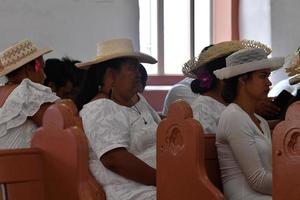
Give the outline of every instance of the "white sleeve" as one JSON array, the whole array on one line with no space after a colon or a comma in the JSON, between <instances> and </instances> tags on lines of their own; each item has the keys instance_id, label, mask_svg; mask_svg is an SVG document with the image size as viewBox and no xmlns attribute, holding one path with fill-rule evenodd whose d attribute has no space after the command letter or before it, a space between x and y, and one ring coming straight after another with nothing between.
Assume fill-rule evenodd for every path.
<instances>
[{"instance_id":1,"label":"white sleeve","mask_svg":"<svg viewBox=\"0 0 300 200\"><path fill-rule=\"evenodd\" d=\"M32 116L39 110L41 105L49 102L53 102L59 99L56 94L52 92L50 88L33 82L28 79L24 79L11 93L8 97L4 104L0 109L0 136L6 134L8 130L19 126L25 122L27 118Z\"/></svg>"},{"instance_id":2,"label":"white sleeve","mask_svg":"<svg viewBox=\"0 0 300 200\"><path fill-rule=\"evenodd\" d=\"M252 127L247 119L239 114L234 112L230 117L230 119L226 122L229 124L226 131L226 136L227 140L238 163L242 171L245 176L248 183L252 189L261 193L268 194L272 194L272 171L267 170L263 167L261 159L258 152L256 148L256 141L254 137L253 125Z\"/></svg>"},{"instance_id":3,"label":"white sleeve","mask_svg":"<svg viewBox=\"0 0 300 200\"><path fill-rule=\"evenodd\" d=\"M87 137L90 145L96 154L98 159L104 154L109 151L113 149L121 147L128 148L129 144L130 135L129 134L129 121L124 112L120 107L109 100L99 100L102 102L93 103L84 107L80 113L83 123L84 130Z\"/></svg>"},{"instance_id":4,"label":"white sleeve","mask_svg":"<svg viewBox=\"0 0 300 200\"><path fill-rule=\"evenodd\" d=\"M191 107L193 111L193 115L194 119L198 120L201 124L203 128L205 133L216 133L217 129L219 115L211 111L213 110L209 108L209 105L208 105L203 102L197 102L197 99L192 105Z\"/></svg>"},{"instance_id":5,"label":"white sleeve","mask_svg":"<svg viewBox=\"0 0 300 200\"><path fill-rule=\"evenodd\" d=\"M167 115L168 109L171 104L177 100L181 99L186 101L187 103L191 104L192 102L195 98L192 93L191 88L190 90L187 86L181 85L176 85L172 88L171 88L166 97L165 102L164 100L164 105L162 114L165 115Z\"/></svg>"}]
</instances>

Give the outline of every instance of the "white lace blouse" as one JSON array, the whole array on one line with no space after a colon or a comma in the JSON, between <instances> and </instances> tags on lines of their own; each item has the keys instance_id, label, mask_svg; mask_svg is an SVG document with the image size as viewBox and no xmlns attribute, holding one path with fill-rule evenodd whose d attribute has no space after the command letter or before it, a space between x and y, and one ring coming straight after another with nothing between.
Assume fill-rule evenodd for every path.
<instances>
[{"instance_id":1,"label":"white lace blouse","mask_svg":"<svg viewBox=\"0 0 300 200\"><path fill-rule=\"evenodd\" d=\"M84 106L80 113L83 123L84 130L88 139L90 150L90 168L92 173L95 177L102 185L106 193L107 200L123 200L156 199L156 188L152 186L146 186L122 177L109 170L103 166L100 160L100 157L107 152L115 148L124 147L131 153L152 167L156 168L156 132L157 124L154 120L152 114L149 110L148 105L144 98L140 98L140 100L136 105L131 108L119 105L108 99L99 99L89 103Z\"/></svg>"},{"instance_id":2,"label":"white lace blouse","mask_svg":"<svg viewBox=\"0 0 300 200\"><path fill-rule=\"evenodd\" d=\"M221 114L224 110L226 108L225 105L212 98L208 96L200 95L195 100L192 104L191 107L193 111L193 117L200 122L203 128L205 133L216 133L219 120Z\"/></svg>"},{"instance_id":3,"label":"white lace blouse","mask_svg":"<svg viewBox=\"0 0 300 200\"><path fill-rule=\"evenodd\" d=\"M34 115L39 109L42 104L49 102L53 102L59 99L51 90L51 89L42 85L33 82L28 79L24 79L11 93L6 100L4 104L0 109L0 149L8 149L23 148L30 147L30 143L32 135L36 128L36 125L28 118Z\"/></svg>"},{"instance_id":4,"label":"white lace blouse","mask_svg":"<svg viewBox=\"0 0 300 200\"><path fill-rule=\"evenodd\" d=\"M248 114L244 111L236 104L230 104L221 115L216 136L216 143L225 197L228 200L272 200L272 152L271 133L267 121L257 115L256 116L260 123L261 131L250 118Z\"/></svg>"}]
</instances>

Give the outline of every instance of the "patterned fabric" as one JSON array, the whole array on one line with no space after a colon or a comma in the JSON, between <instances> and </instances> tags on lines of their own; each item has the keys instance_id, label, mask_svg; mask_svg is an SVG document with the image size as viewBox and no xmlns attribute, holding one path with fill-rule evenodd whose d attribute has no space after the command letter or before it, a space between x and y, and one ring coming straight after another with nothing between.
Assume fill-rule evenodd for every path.
<instances>
[{"instance_id":1,"label":"patterned fabric","mask_svg":"<svg viewBox=\"0 0 300 200\"><path fill-rule=\"evenodd\" d=\"M0 109L0 149L7 149L22 148L29 147L32 135L32 134L36 128L35 124L27 117L33 116L39 109L42 104L48 102L53 102L59 99L51 90L51 89L42 85L32 82L28 79L24 79L18 87L14 89L7 99L4 104Z\"/></svg>"},{"instance_id":2,"label":"patterned fabric","mask_svg":"<svg viewBox=\"0 0 300 200\"><path fill-rule=\"evenodd\" d=\"M225 109L226 108L223 104L208 96L200 95L192 104L191 106L193 111L193 114L194 118L200 122L203 128L205 133L216 133L219 120L221 114Z\"/></svg>"},{"instance_id":3,"label":"patterned fabric","mask_svg":"<svg viewBox=\"0 0 300 200\"><path fill-rule=\"evenodd\" d=\"M260 122L260 129L256 126L247 113L242 110L237 104L230 104L221 115L216 136L216 143L223 184L224 193L227 200L272 200L272 145L270 129L266 120L259 116L255 115Z\"/></svg>"},{"instance_id":4,"label":"patterned fabric","mask_svg":"<svg viewBox=\"0 0 300 200\"><path fill-rule=\"evenodd\" d=\"M192 92L190 85L191 83L194 79L190 78L186 78L181 81L175 84L168 92L164 101L164 105L162 113L163 115L167 115L168 111L170 105L177 100L181 99L185 101L190 105L192 104L192 103L199 95Z\"/></svg>"},{"instance_id":5,"label":"patterned fabric","mask_svg":"<svg viewBox=\"0 0 300 200\"><path fill-rule=\"evenodd\" d=\"M107 200L123 200L156 199L156 188L152 186L146 186L122 177L109 170L103 166L100 160L100 157L107 152L115 148L124 147L131 153L155 169L156 165L156 132L157 124L154 120L148 106L147 102L142 97L140 100L134 107L128 108L130 107L121 106L108 99L100 99L89 103L84 106L80 113L83 123L84 130L88 139L90 148L90 168L92 173L101 184L103 186L106 193Z\"/></svg>"}]
</instances>

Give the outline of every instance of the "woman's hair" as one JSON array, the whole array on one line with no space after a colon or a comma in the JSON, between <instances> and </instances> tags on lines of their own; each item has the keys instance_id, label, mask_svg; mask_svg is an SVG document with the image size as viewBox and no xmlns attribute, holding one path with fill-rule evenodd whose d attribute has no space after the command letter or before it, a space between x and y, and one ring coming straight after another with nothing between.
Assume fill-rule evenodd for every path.
<instances>
[{"instance_id":1,"label":"woman's hair","mask_svg":"<svg viewBox=\"0 0 300 200\"><path fill-rule=\"evenodd\" d=\"M101 91L101 89L104 85L104 76L108 68L111 68L115 70L119 70L121 66L121 64L127 60L127 58L116 58L118 59L114 59L92 65L88 70L85 76L81 85L80 90L76 98L75 97L75 102L77 106L78 110L80 110L83 106L85 104L92 100L96 95L99 91L99 87Z\"/></svg>"},{"instance_id":2,"label":"woman's hair","mask_svg":"<svg viewBox=\"0 0 300 200\"><path fill-rule=\"evenodd\" d=\"M69 76L66 72L65 68L63 64L59 59L54 58L52 59L47 59L45 63L45 67L44 70L46 77L45 82L44 80L44 85L48 86L50 82L54 83L55 85L55 87L59 88L65 85L68 79L69 81L70 77Z\"/></svg>"},{"instance_id":3,"label":"woman's hair","mask_svg":"<svg viewBox=\"0 0 300 200\"><path fill-rule=\"evenodd\" d=\"M226 60L225 60L227 56L223 56L223 57L218 58L206 64L205 65L202 70L197 73L197 79L193 80L191 83L191 88L194 93L197 93L202 94L211 90L215 89L219 80L217 78L214 74L213 71L220 69L226 66Z\"/></svg>"},{"instance_id":4,"label":"woman's hair","mask_svg":"<svg viewBox=\"0 0 300 200\"><path fill-rule=\"evenodd\" d=\"M141 65L140 63L138 68L140 75L141 73L141 82L143 86L143 88L145 88L147 83L148 78L148 74L145 68L142 64Z\"/></svg>"},{"instance_id":5,"label":"woman's hair","mask_svg":"<svg viewBox=\"0 0 300 200\"><path fill-rule=\"evenodd\" d=\"M245 76L247 79L251 76L252 72L249 72L247 73L233 77L228 79L224 79L223 82L222 94L221 94L223 98L226 103L231 103L236 99L237 95L237 91L238 81L241 76Z\"/></svg>"}]
</instances>

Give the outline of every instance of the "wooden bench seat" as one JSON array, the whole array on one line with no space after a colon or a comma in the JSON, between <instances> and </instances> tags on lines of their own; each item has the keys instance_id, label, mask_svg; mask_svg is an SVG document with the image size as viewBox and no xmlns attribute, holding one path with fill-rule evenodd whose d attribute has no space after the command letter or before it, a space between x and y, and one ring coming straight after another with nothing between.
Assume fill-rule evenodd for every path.
<instances>
[{"instance_id":1,"label":"wooden bench seat","mask_svg":"<svg viewBox=\"0 0 300 200\"><path fill-rule=\"evenodd\" d=\"M89 160L87 141L80 124L80 120L75 106L72 102L66 101L51 105L45 113L43 120L43 126L38 129L34 135L32 141L32 148L11 150L0 150L0 184L4 184L4 200L87 200L105 200L105 194L101 187L91 175L89 169L88 158Z\"/></svg>"}]
</instances>

